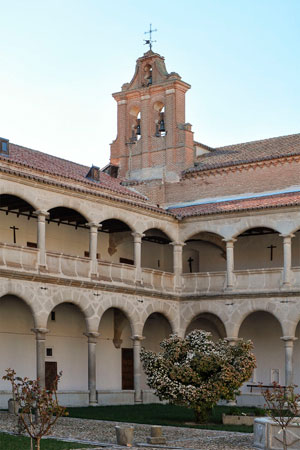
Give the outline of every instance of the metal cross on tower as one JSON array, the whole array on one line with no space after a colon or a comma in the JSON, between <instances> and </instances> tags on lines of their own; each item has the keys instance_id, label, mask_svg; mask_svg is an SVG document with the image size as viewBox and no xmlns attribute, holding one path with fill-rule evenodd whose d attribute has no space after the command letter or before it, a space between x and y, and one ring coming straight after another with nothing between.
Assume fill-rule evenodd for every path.
<instances>
[{"instance_id":1,"label":"metal cross on tower","mask_svg":"<svg viewBox=\"0 0 300 450\"><path fill-rule=\"evenodd\" d=\"M157 32L157 29L152 30L152 24L150 24L150 27L149 31L143 33L145 34L149 34L149 39L144 39L145 42L144 45L148 44L151 51L152 49L152 43L156 42L156 40L152 40L152 34L153 32Z\"/></svg>"}]
</instances>

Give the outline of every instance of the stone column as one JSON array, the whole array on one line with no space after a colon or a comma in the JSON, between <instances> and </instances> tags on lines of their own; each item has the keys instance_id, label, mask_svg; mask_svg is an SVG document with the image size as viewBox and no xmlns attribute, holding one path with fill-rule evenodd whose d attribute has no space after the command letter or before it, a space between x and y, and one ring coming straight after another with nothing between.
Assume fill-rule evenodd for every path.
<instances>
[{"instance_id":1,"label":"stone column","mask_svg":"<svg viewBox=\"0 0 300 450\"><path fill-rule=\"evenodd\" d=\"M182 242L170 242L173 247L173 269L175 277L175 289L179 292L182 288L182 256L183 246L186 244Z\"/></svg>"},{"instance_id":2,"label":"stone column","mask_svg":"<svg viewBox=\"0 0 300 450\"><path fill-rule=\"evenodd\" d=\"M232 238L227 240L223 239L226 243L226 252L227 272L227 280L226 289L228 290L232 290L234 286L234 276L233 272L234 268L234 242L236 242L236 239Z\"/></svg>"},{"instance_id":3,"label":"stone column","mask_svg":"<svg viewBox=\"0 0 300 450\"><path fill-rule=\"evenodd\" d=\"M37 214L38 219L37 230L37 246L39 250L39 265L42 266L46 266L46 255L45 234L45 228L46 224L45 221L46 217L50 214L45 210L39 210L34 212Z\"/></svg>"},{"instance_id":4,"label":"stone column","mask_svg":"<svg viewBox=\"0 0 300 450\"><path fill-rule=\"evenodd\" d=\"M135 335L132 337L133 343L133 347L134 379L135 401L135 403L141 403L142 401L141 380L141 363L140 358L141 342L144 338L143 336Z\"/></svg>"},{"instance_id":5,"label":"stone column","mask_svg":"<svg viewBox=\"0 0 300 450\"><path fill-rule=\"evenodd\" d=\"M293 349L294 341L298 339L297 338L292 336L285 336L280 338L284 341L285 349L285 386L287 386L293 384Z\"/></svg>"},{"instance_id":6,"label":"stone column","mask_svg":"<svg viewBox=\"0 0 300 450\"><path fill-rule=\"evenodd\" d=\"M134 261L136 269L136 282L141 284L142 280L141 259L141 250L142 238L144 234L136 232L133 232L132 235L134 239Z\"/></svg>"},{"instance_id":7,"label":"stone column","mask_svg":"<svg viewBox=\"0 0 300 450\"><path fill-rule=\"evenodd\" d=\"M291 283L291 256L292 258L291 249L291 240L294 235L292 234L288 234L290 235L281 235L283 238L283 246L284 260L283 275L282 286L285 287L289 287Z\"/></svg>"},{"instance_id":8,"label":"stone column","mask_svg":"<svg viewBox=\"0 0 300 450\"><path fill-rule=\"evenodd\" d=\"M97 398L96 383L96 347L97 339L100 333L94 332L88 332L83 334L88 337L88 378L89 400L89 405L94 406L98 404Z\"/></svg>"},{"instance_id":9,"label":"stone column","mask_svg":"<svg viewBox=\"0 0 300 450\"><path fill-rule=\"evenodd\" d=\"M92 222L87 224L89 227L89 257L91 260L91 275L93 274L97 274L97 247L98 229L102 226L98 224Z\"/></svg>"},{"instance_id":10,"label":"stone column","mask_svg":"<svg viewBox=\"0 0 300 450\"><path fill-rule=\"evenodd\" d=\"M43 328L34 328L31 330L35 333L36 337L36 376L38 380L39 378L39 384L41 388L45 388L45 346L46 334L50 330Z\"/></svg>"}]
</instances>

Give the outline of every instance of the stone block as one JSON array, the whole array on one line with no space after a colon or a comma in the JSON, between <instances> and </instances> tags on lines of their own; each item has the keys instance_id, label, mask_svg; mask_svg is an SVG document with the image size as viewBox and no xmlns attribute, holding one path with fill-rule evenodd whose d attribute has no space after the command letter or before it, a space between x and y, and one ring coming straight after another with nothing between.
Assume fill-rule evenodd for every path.
<instances>
[{"instance_id":1,"label":"stone block","mask_svg":"<svg viewBox=\"0 0 300 450\"><path fill-rule=\"evenodd\" d=\"M254 422L254 447L259 449L268 450L283 450L282 439L282 431L280 426L270 418L257 418ZM292 423L288 426L287 433L287 442L289 450L299 450L300 446L300 418L295 418Z\"/></svg>"},{"instance_id":2,"label":"stone block","mask_svg":"<svg viewBox=\"0 0 300 450\"><path fill-rule=\"evenodd\" d=\"M119 426L115 426L117 442L118 445L127 446L132 446L134 432L134 428L133 427Z\"/></svg>"},{"instance_id":3,"label":"stone block","mask_svg":"<svg viewBox=\"0 0 300 450\"><path fill-rule=\"evenodd\" d=\"M151 436L149 437L147 437L147 443L150 444L166 444L166 438L162 436L162 430L161 426L152 426L151 429Z\"/></svg>"}]
</instances>

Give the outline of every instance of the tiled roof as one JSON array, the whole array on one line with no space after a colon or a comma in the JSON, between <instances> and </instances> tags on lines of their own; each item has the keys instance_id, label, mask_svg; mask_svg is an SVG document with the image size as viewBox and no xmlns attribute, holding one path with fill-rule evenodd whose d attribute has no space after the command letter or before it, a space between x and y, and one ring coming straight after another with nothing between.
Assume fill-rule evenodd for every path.
<instances>
[{"instance_id":1,"label":"tiled roof","mask_svg":"<svg viewBox=\"0 0 300 450\"><path fill-rule=\"evenodd\" d=\"M294 192L292 193L282 194L238 200L201 204L181 208L171 209L168 211L173 213L177 218L182 219L186 217L214 214L218 214L241 211L265 209L300 205L300 192Z\"/></svg>"},{"instance_id":2,"label":"tiled roof","mask_svg":"<svg viewBox=\"0 0 300 450\"><path fill-rule=\"evenodd\" d=\"M211 151L197 158L197 166L186 170L184 173L192 173L212 169L231 166L283 157L295 155L300 155L300 134L293 134L295 135L290 135L255 141L211 149Z\"/></svg>"},{"instance_id":3,"label":"tiled roof","mask_svg":"<svg viewBox=\"0 0 300 450\"><path fill-rule=\"evenodd\" d=\"M114 178L103 172L100 173L100 182L95 182L86 178L86 176L90 168L70 161L34 150L10 143L9 146L9 157L4 156L0 159L4 161L10 161L35 170L58 177L62 177L69 180L79 181L97 190L105 189L115 193L133 199L137 199L143 201L147 200L144 196L125 187L120 184L122 180Z\"/></svg>"}]
</instances>

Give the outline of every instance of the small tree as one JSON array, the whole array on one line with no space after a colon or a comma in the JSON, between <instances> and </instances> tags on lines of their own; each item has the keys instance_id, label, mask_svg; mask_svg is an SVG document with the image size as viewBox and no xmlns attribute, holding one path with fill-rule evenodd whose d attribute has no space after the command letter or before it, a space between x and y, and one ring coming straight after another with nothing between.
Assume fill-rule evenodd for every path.
<instances>
[{"instance_id":1,"label":"small tree","mask_svg":"<svg viewBox=\"0 0 300 450\"><path fill-rule=\"evenodd\" d=\"M66 408L59 405L56 390L57 384L63 372L58 375L52 389L48 390L40 387L39 380L31 380L26 377L16 377L16 372L11 369L6 369L6 374L3 379L11 382L13 395L14 400L19 404L19 419L24 428L34 442L34 446L35 450L40 450L40 442L42 437L47 434L61 416L65 414Z\"/></svg>"},{"instance_id":2,"label":"small tree","mask_svg":"<svg viewBox=\"0 0 300 450\"><path fill-rule=\"evenodd\" d=\"M214 343L211 338L211 333L195 330L183 339L174 335L160 343L163 352L156 354L151 351L141 349L141 360L148 379L148 384L160 399L166 399L171 403L188 406L194 410L196 422L206 421L209 410L221 399L231 400L238 394L238 390L245 381L249 379L256 365L255 357L252 351L253 346L251 342L240 340L233 347L223 338Z\"/></svg>"},{"instance_id":3,"label":"small tree","mask_svg":"<svg viewBox=\"0 0 300 450\"><path fill-rule=\"evenodd\" d=\"M298 414L299 412L299 408L300 394L295 394L295 389L296 385L291 385L284 387L273 381L273 389L262 389L262 393L266 402L266 412L280 427L282 431L282 439L276 435L275 438L282 443L284 450L287 450L289 446L299 441L299 438L294 439L288 445L287 440L287 429L289 425Z\"/></svg>"}]
</instances>

